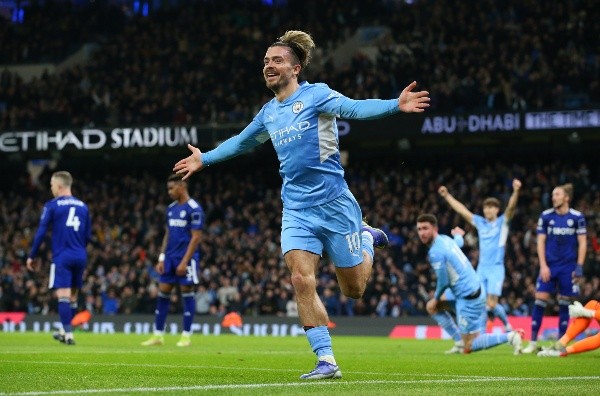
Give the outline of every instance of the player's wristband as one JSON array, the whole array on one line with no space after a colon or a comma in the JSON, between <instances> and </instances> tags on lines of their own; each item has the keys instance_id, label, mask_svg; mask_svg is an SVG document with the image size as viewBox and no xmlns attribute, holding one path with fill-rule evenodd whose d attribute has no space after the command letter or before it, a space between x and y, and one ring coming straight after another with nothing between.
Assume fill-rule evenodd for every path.
<instances>
[{"instance_id":1,"label":"player's wristband","mask_svg":"<svg viewBox=\"0 0 600 396\"><path fill-rule=\"evenodd\" d=\"M574 272L574 276L578 277L582 277L583 275L583 265L577 264L575 269Z\"/></svg>"},{"instance_id":2,"label":"player's wristband","mask_svg":"<svg viewBox=\"0 0 600 396\"><path fill-rule=\"evenodd\" d=\"M164 253L160 253L158 259L159 262L164 262L165 260L165 255Z\"/></svg>"}]
</instances>

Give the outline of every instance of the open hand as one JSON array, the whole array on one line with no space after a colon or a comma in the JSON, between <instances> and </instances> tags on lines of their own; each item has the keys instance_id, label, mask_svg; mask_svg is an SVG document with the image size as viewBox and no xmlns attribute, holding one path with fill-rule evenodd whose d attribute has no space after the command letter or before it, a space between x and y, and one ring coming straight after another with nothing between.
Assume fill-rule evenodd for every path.
<instances>
[{"instance_id":1,"label":"open hand","mask_svg":"<svg viewBox=\"0 0 600 396\"><path fill-rule=\"evenodd\" d=\"M414 81L402 91L399 97L398 102L399 109L403 112L423 112L426 108L430 106L429 103L430 100L428 91L424 91L412 92L412 91L417 85L416 81Z\"/></svg>"},{"instance_id":2,"label":"open hand","mask_svg":"<svg viewBox=\"0 0 600 396\"><path fill-rule=\"evenodd\" d=\"M189 177L194 173L202 169L203 165L201 159L201 151L197 148L188 143L188 148L192 153L191 155L177 162L172 170L177 174L183 174L182 180L185 180Z\"/></svg>"}]
</instances>

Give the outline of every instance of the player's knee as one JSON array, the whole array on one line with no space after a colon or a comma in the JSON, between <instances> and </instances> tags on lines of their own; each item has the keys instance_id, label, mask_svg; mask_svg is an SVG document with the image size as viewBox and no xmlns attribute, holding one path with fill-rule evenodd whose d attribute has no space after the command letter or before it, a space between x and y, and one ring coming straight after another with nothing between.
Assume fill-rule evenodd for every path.
<instances>
[{"instance_id":1,"label":"player's knee","mask_svg":"<svg viewBox=\"0 0 600 396\"><path fill-rule=\"evenodd\" d=\"M572 300L570 298L562 297L558 299L558 304L560 305L567 306L571 304L572 302Z\"/></svg>"},{"instance_id":2,"label":"player's knee","mask_svg":"<svg viewBox=\"0 0 600 396\"><path fill-rule=\"evenodd\" d=\"M365 289L365 287L361 285L355 284L348 285L346 284L344 285L340 284L340 289L345 296L350 298L357 299L361 298L364 293Z\"/></svg>"},{"instance_id":3,"label":"player's knee","mask_svg":"<svg viewBox=\"0 0 600 396\"><path fill-rule=\"evenodd\" d=\"M355 299L361 298L364 293L368 279L365 278L362 273L348 272L338 273L338 283L340 287L341 292L347 297Z\"/></svg>"},{"instance_id":4,"label":"player's knee","mask_svg":"<svg viewBox=\"0 0 600 396\"><path fill-rule=\"evenodd\" d=\"M314 276L315 275L307 275L299 273L296 273L291 275L291 281L297 294L301 294L307 291L313 292L316 286L316 282Z\"/></svg>"},{"instance_id":5,"label":"player's knee","mask_svg":"<svg viewBox=\"0 0 600 396\"><path fill-rule=\"evenodd\" d=\"M534 304L543 308L545 308L547 305L547 301L542 299L536 298Z\"/></svg>"}]
</instances>

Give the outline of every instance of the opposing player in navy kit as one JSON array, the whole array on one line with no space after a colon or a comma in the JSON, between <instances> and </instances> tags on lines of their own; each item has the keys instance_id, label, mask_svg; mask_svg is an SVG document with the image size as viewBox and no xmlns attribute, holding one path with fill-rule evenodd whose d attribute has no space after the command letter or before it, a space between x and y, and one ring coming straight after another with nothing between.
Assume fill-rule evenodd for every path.
<instances>
[{"instance_id":1,"label":"opposing player in navy kit","mask_svg":"<svg viewBox=\"0 0 600 396\"><path fill-rule=\"evenodd\" d=\"M71 174L65 171L60 171L53 174L50 181L51 192L55 198L45 203L40 219L40 224L36 233L26 264L27 268L33 272L35 268L34 261L49 227L52 234L52 263L50 268L49 287L55 290L58 301L58 312L62 327L58 332L54 334L54 338L68 345L75 345L71 322L73 316L77 309L77 294L83 283L83 275L87 262L86 246L91 239L91 220L88 207L84 202L72 195L71 188L73 181Z\"/></svg>"},{"instance_id":2,"label":"opposing player in navy kit","mask_svg":"<svg viewBox=\"0 0 600 396\"><path fill-rule=\"evenodd\" d=\"M167 184L168 194L174 201L167 207L167 225L157 266L157 270L160 274L154 332L153 336L142 344L143 346L164 345L164 339L166 319L169 310L171 293L174 286L179 285L184 307L182 335L176 346L185 347L191 345L191 328L193 321L195 309L194 288L199 282L199 272L200 254L198 248L201 237L201 231L204 221L204 213L202 208L194 199L190 198L186 182L178 175L170 175Z\"/></svg>"},{"instance_id":3,"label":"opposing player in navy kit","mask_svg":"<svg viewBox=\"0 0 600 396\"><path fill-rule=\"evenodd\" d=\"M331 338L327 328L328 319L326 311L317 294L315 273L324 249L336 266L336 275L342 292L348 297L359 298L363 294L372 270L374 247L382 248L388 245L387 236L381 231L362 222L362 213L344 178L344 171L340 163L339 141L336 117L355 119L374 119L401 112L422 112L429 104L428 92L412 92L417 82L412 83L394 100L352 100L322 84L299 83L299 76L308 65L315 45L310 35L301 31L288 31L267 49L264 59L263 76L267 86L276 96L263 106L250 124L239 134L222 143L215 149L205 153L190 145L191 155L175 164L174 171L187 177L203 168L231 158L271 139L280 163L280 174L283 180L282 193L283 208L281 243L285 261L290 271L298 305L299 314L311 347L319 359L315 370L301 376L302 379L340 378L342 374L333 355Z\"/></svg>"},{"instance_id":4,"label":"opposing player in navy kit","mask_svg":"<svg viewBox=\"0 0 600 396\"><path fill-rule=\"evenodd\" d=\"M522 352L527 353L537 352L537 339L546 306L551 294L556 293L558 287L559 319L559 338L565 334L569 320L569 306L574 298L579 295L579 281L583 274L583 266L586 254L587 244L587 234L585 216L580 212L569 207L573 193L573 185L569 183L555 187L552 193L552 200L553 208L544 211L539 218L537 228L537 250L539 261L540 271L536 286L535 304L532 314L532 331L531 342Z\"/></svg>"}]
</instances>

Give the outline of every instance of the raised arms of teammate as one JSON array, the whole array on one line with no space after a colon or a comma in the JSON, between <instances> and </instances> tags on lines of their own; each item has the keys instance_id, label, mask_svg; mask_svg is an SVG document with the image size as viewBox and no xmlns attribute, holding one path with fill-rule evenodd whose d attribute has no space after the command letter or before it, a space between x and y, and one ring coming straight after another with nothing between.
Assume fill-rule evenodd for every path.
<instances>
[{"instance_id":1,"label":"raised arms of teammate","mask_svg":"<svg viewBox=\"0 0 600 396\"><path fill-rule=\"evenodd\" d=\"M450 194L445 186L441 186L438 190L439 195L446 200L453 210L454 210L466 220L469 224L473 224L473 214L470 210L466 208L466 206L459 201Z\"/></svg>"}]
</instances>

